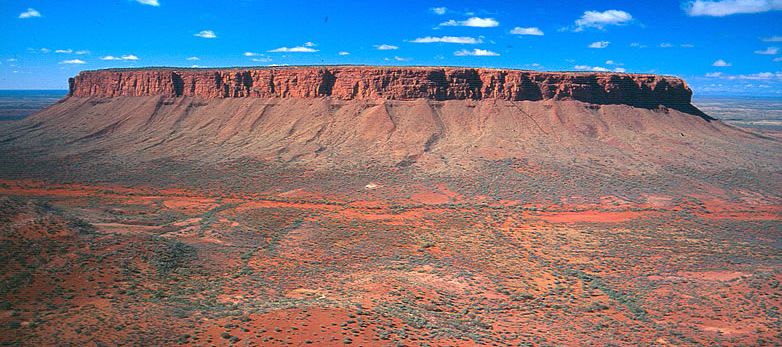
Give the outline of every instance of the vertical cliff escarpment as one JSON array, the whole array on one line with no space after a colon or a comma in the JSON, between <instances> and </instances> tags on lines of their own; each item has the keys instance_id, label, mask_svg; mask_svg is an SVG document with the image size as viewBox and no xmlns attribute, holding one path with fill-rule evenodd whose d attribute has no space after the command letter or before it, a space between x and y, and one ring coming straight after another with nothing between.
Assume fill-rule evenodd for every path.
<instances>
[{"instance_id":1,"label":"vertical cliff escarpment","mask_svg":"<svg viewBox=\"0 0 782 347\"><path fill-rule=\"evenodd\" d=\"M330 97L343 100L379 98L397 100L423 99L440 100L473 100L496 99L513 101L532 100L575 100L597 104L625 104L638 107L650 108L664 106L691 113L702 114L690 104L692 92L681 78L648 74L572 72L539 72L515 70L431 67L406 67L314 66L308 67L201 69L150 68L84 71L70 80L70 95L78 97L161 96L169 97L230 98L301 98Z\"/></svg>"}]
</instances>

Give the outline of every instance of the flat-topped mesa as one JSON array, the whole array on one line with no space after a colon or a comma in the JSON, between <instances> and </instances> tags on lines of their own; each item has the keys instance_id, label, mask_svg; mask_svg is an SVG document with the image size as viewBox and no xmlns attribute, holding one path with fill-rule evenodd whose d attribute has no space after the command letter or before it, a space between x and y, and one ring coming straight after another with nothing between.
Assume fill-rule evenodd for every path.
<instances>
[{"instance_id":1,"label":"flat-topped mesa","mask_svg":"<svg viewBox=\"0 0 782 347\"><path fill-rule=\"evenodd\" d=\"M113 69L85 71L70 80L70 95L76 97L160 96L170 97L229 98L252 97L304 98L327 97L345 100L358 99L382 99L405 100L422 98L436 100L472 100L495 99L516 101L527 100L575 100L597 104L625 104L638 107L653 108L661 105L691 113L703 114L690 104L692 92L681 78L648 74L582 72L541 72L513 70L446 67L373 67L351 66L312 66L303 67L186 69L166 68Z\"/></svg>"}]
</instances>

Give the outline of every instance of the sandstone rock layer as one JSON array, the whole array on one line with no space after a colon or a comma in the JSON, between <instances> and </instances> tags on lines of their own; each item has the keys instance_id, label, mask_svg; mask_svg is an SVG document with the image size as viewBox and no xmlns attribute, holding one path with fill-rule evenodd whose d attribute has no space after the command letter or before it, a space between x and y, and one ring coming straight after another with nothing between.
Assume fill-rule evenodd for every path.
<instances>
[{"instance_id":1,"label":"sandstone rock layer","mask_svg":"<svg viewBox=\"0 0 782 347\"><path fill-rule=\"evenodd\" d=\"M580 72L539 72L516 70L434 67L310 66L301 67L202 69L158 68L116 69L85 71L70 79L70 96L82 97L157 96L174 97L187 96L211 99L218 98L306 98L329 97L343 100L372 99L408 100L421 98L435 100L474 100L497 99L513 101L531 100L576 100L596 104L625 104L638 107L651 108L661 105L690 113L703 114L690 104L692 93L685 81L677 77L643 74Z\"/></svg>"}]
</instances>

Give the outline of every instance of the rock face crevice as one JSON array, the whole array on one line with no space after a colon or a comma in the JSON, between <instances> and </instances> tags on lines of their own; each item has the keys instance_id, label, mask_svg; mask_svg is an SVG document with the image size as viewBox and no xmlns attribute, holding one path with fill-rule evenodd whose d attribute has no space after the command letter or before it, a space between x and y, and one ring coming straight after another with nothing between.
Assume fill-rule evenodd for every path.
<instances>
[{"instance_id":1,"label":"rock face crevice","mask_svg":"<svg viewBox=\"0 0 782 347\"><path fill-rule=\"evenodd\" d=\"M379 99L406 100L421 98L435 100L473 100L496 99L515 101L532 100L576 100L596 104L625 104L637 107L652 108L663 106L707 117L691 104L692 92L684 80L676 77L645 74L586 72L542 72L494 69L433 67L310 66L298 67L204 69L153 68L96 70L82 72L69 81L71 97L163 96L167 97L234 98L313 98L329 96L340 100L365 99Z\"/></svg>"}]
</instances>

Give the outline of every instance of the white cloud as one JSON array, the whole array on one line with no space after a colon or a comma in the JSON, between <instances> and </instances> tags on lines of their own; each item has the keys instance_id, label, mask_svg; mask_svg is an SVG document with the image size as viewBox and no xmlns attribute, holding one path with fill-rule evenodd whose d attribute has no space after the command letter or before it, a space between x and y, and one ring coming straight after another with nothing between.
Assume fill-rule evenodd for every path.
<instances>
[{"instance_id":1,"label":"white cloud","mask_svg":"<svg viewBox=\"0 0 782 347\"><path fill-rule=\"evenodd\" d=\"M478 39L471 37L464 37L448 36L436 37L426 36L428 37L417 38L409 42L416 43L445 43L468 44L477 44L483 42L479 37Z\"/></svg>"},{"instance_id":2,"label":"white cloud","mask_svg":"<svg viewBox=\"0 0 782 347\"><path fill-rule=\"evenodd\" d=\"M310 41L306 42L305 41L304 46L308 47L312 47L316 46L316 44L312 42L308 42Z\"/></svg>"},{"instance_id":3,"label":"white cloud","mask_svg":"<svg viewBox=\"0 0 782 347\"><path fill-rule=\"evenodd\" d=\"M576 70L598 71L604 72L605 71L609 71L608 69L603 67L597 66L593 67L588 65L575 65L574 68Z\"/></svg>"},{"instance_id":4,"label":"white cloud","mask_svg":"<svg viewBox=\"0 0 782 347\"><path fill-rule=\"evenodd\" d=\"M275 49L269 50L266 52L280 53L284 52L291 53L309 53L318 52L319 50L306 46L306 42L305 45L301 46L289 47L280 47Z\"/></svg>"},{"instance_id":5,"label":"white cloud","mask_svg":"<svg viewBox=\"0 0 782 347\"><path fill-rule=\"evenodd\" d=\"M717 59L712 65L712 66L719 67L728 67L732 66L732 64L727 62L726 61L722 59Z\"/></svg>"},{"instance_id":6,"label":"white cloud","mask_svg":"<svg viewBox=\"0 0 782 347\"><path fill-rule=\"evenodd\" d=\"M261 57L257 58L252 58L251 60L254 62L261 62L265 63L273 61L272 60L272 59L268 57Z\"/></svg>"},{"instance_id":7,"label":"white cloud","mask_svg":"<svg viewBox=\"0 0 782 347\"><path fill-rule=\"evenodd\" d=\"M196 56L193 56L186 58L186 60L191 61L199 61L200 59L200 58Z\"/></svg>"},{"instance_id":8,"label":"white cloud","mask_svg":"<svg viewBox=\"0 0 782 347\"><path fill-rule=\"evenodd\" d=\"M447 8L445 7L433 7L435 8L431 8L431 11L438 15L443 15L447 12Z\"/></svg>"},{"instance_id":9,"label":"white cloud","mask_svg":"<svg viewBox=\"0 0 782 347\"><path fill-rule=\"evenodd\" d=\"M659 46L661 48L672 48L677 46L676 44L674 44L667 42L662 42L664 43L660 43ZM696 46L695 45L688 43L683 43L685 44L680 44L678 45L679 47L684 48L693 48Z\"/></svg>"},{"instance_id":10,"label":"white cloud","mask_svg":"<svg viewBox=\"0 0 782 347\"><path fill-rule=\"evenodd\" d=\"M611 69L599 66L579 65L575 65L574 70L585 71L606 72L611 72ZM621 67L616 67L612 71L617 72L622 73L626 71L626 69Z\"/></svg>"},{"instance_id":11,"label":"white cloud","mask_svg":"<svg viewBox=\"0 0 782 347\"><path fill-rule=\"evenodd\" d=\"M42 53L49 53L50 51L50 49L46 48L41 48L40 51Z\"/></svg>"},{"instance_id":12,"label":"white cloud","mask_svg":"<svg viewBox=\"0 0 782 347\"><path fill-rule=\"evenodd\" d=\"M262 54L254 52L251 52L247 51L249 52L245 52L242 54L246 57L250 57L262 55Z\"/></svg>"},{"instance_id":13,"label":"white cloud","mask_svg":"<svg viewBox=\"0 0 782 347\"><path fill-rule=\"evenodd\" d=\"M782 42L782 36L770 36L772 37L767 37L762 39L762 41L767 42Z\"/></svg>"},{"instance_id":14,"label":"white cloud","mask_svg":"<svg viewBox=\"0 0 782 347\"><path fill-rule=\"evenodd\" d=\"M412 60L410 58L406 58L397 56L394 56L394 60L402 62L400 61L408 61Z\"/></svg>"},{"instance_id":15,"label":"white cloud","mask_svg":"<svg viewBox=\"0 0 782 347\"><path fill-rule=\"evenodd\" d=\"M26 11L19 14L18 18L23 19L33 18L37 18L42 17L41 13L33 8L28 8Z\"/></svg>"},{"instance_id":16,"label":"white cloud","mask_svg":"<svg viewBox=\"0 0 782 347\"><path fill-rule=\"evenodd\" d=\"M455 57L456 56L499 56L500 54L489 50L479 49L475 48L477 49L469 50L463 49L459 51L454 52Z\"/></svg>"},{"instance_id":17,"label":"white cloud","mask_svg":"<svg viewBox=\"0 0 782 347\"><path fill-rule=\"evenodd\" d=\"M589 48L602 49L608 47L610 43L609 41L598 41L592 43L588 46Z\"/></svg>"},{"instance_id":18,"label":"white cloud","mask_svg":"<svg viewBox=\"0 0 782 347\"><path fill-rule=\"evenodd\" d=\"M73 53L73 50L71 49L58 49L54 51L56 52L54 53L68 54Z\"/></svg>"},{"instance_id":19,"label":"white cloud","mask_svg":"<svg viewBox=\"0 0 782 347\"><path fill-rule=\"evenodd\" d=\"M779 53L779 48L777 47L768 47L767 49L763 50L758 50L754 51L755 54L768 55L775 55Z\"/></svg>"},{"instance_id":20,"label":"white cloud","mask_svg":"<svg viewBox=\"0 0 782 347\"><path fill-rule=\"evenodd\" d=\"M351 53L346 51L345 51L342 51L338 52L338 55L343 56L349 55Z\"/></svg>"},{"instance_id":21,"label":"white cloud","mask_svg":"<svg viewBox=\"0 0 782 347\"><path fill-rule=\"evenodd\" d=\"M607 65L613 65L616 63L612 60L608 60L604 63Z\"/></svg>"},{"instance_id":22,"label":"white cloud","mask_svg":"<svg viewBox=\"0 0 782 347\"><path fill-rule=\"evenodd\" d=\"M499 22L492 18L471 17L466 20L462 21L451 20L444 22L440 23L439 26L456 26L479 27L484 27L482 28L491 27L495 27L499 26Z\"/></svg>"},{"instance_id":23,"label":"white cloud","mask_svg":"<svg viewBox=\"0 0 782 347\"><path fill-rule=\"evenodd\" d=\"M730 80L770 80L774 79L778 80L782 80L782 72L778 71L776 72L763 72L752 74L728 75L720 72L708 73L707 72L706 77L723 79Z\"/></svg>"},{"instance_id":24,"label":"white cloud","mask_svg":"<svg viewBox=\"0 0 782 347\"><path fill-rule=\"evenodd\" d=\"M203 30L198 33L194 34L194 36L203 38L212 39L217 38L216 34L211 30Z\"/></svg>"},{"instance_id":25,"label":"white cloud","mask_svg":"<svg viewBox=\"0 0 782 347\"><path fill-rule=\"evenodd\" d=\"M78 59L74 59L70 60L65 60L60 62L59 64L85 64L86 62L82 60Z\"/></svg>"},{"instance_id":26,"label":"white cloud","mask_svg":"<svg viewBox=\"0 0 782 347\"><path fill-rule=\"evenodd\" d=\"M127 54L129 55L115 56L109 55L101 57L100 59L106 61L135 61L140 59L136 56L132 54Z\"/></svg>"},{"instance_id":27,"label":"white cloud","mask_svg":"<svg viewBox=\"0 0 782 347\"><path fill-rule=\"evenodd\" d=\"M399 48L398 46L391 45L385 44L381 44L379 45L375 45L375 47L379 50L395 50Z\"/></svg>"},{"instance_id":28,"label":"white cloud","mask_svg":"<svg viewBox=\"0 0 782 347\"><path fill-rule=\"evenodd\" d=\"M86 50L81 50L74 52L74 54L81 55L85 55L90 53L90 51Z\"/></svg>"},{"instance_id":29,"label":"white cloud","mask_svg":"<svg viewBox=\"0 0 782 347\"><path fill-rule=\"evenodd\" d=\"M514 27L510 32L511 34L518 35L523 35L542 36L544 35L543 31L536 27Z\"/></svg>"},{"instance_id":30,"label":"white cloud","mask_svg":"<svg viewBox=\"0 0 782 347\"><path fill-rule=\"evenodd\" d=\"M618 10L607 10L602 12L596 11L585 11L581 18L577 19L575 22L575 31L581 31L587 28L594 28L602 30L607 26L614 25L623 25L629 23L633 19L632 15L624 11Z\"/></svg>"},{"instance_id":31,"label":"white cloud","mask_svg":"<svg viewBox=\"0 0 782 347\"><path fill-rule=\"evenodd\" d=\"M597 71L604 72L609 71L608 69L603 67L597 66L580 65L576 65L575 64L574 69L577 70Z\"/></svg>"},{"instance_id":32,"label":"white cloud","mask_svg":"<svg viewBox=\"0 0 782 347\"><path fill-rule=\"evenodd\" d=\"M156 7L160 6L158 0L136 0L136 2L140 3L140 4L152 6Z\"/></svg>"},{"instance_id":33,"label":"white cloud","mask_svg":"<svg viewBox=\"0 0 782 347\"><path fill-rule=\"evenodd\" d=\"M738 14L747 14L764 12L776 10L782 10L782 1L778 0L697 0L685 3L683 7L686 13L691 16L711 16L720 17Z\"/></svg>"},{"instance_id":34,"label":"white cloud","mask_svg":"<svg viewBox=\"0 0 782 347\"><path fill-rule=\"evenodd\" d=\"M782 72L777 72L773 73L769 72L763 72L759 73L746 75L738 75L737 77L738 79L751 80L759 80L778 79L782 79Z\"/></svg>"}]
</instances>

